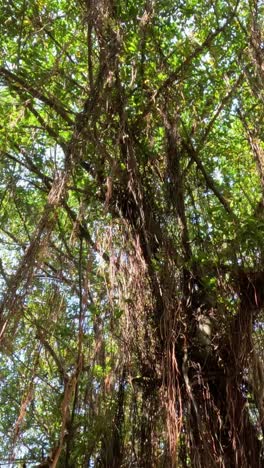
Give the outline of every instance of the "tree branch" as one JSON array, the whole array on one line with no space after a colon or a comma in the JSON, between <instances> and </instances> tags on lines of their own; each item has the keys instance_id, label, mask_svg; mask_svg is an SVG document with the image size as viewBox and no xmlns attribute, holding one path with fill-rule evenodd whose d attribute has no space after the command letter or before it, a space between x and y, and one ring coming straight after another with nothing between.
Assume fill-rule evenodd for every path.
<instances>
[{"instance_id":1,"label":"tree branch","mask_svg":"<svg viewBox=\"0 0 264 468\"><path fill-rule=\"evenodd\" d=\"M5 83L13 85L18 85L18 92L19 86L33 97L39 100L43 103L47 105L52 109L59 115L67 122L69 126L73 126L73 122L74 123L68 115L70 111L67 111L59 101L54 96L50 97L47 96L27 82L24 78L13 73L3 67L0 67L0 74L4 79Z\"/></svg>"}]
</instances>

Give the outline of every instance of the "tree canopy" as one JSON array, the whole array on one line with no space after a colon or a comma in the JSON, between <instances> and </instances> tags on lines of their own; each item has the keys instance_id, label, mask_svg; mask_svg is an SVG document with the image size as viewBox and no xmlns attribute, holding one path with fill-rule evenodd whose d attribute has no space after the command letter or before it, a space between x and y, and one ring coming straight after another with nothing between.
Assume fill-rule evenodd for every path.
<instances>
[{"instance_id":1,"label":"tree canopy","mask_svg":"<svg viewBox=\"0 0 264 468\"><path fill-rule=\"evenodd\" d=\"M79 467L202 467L262 467L263 463L264 407L264 235L264 27L264 3L260 0L14 0L0 3L1 34L0 93L2 116L0 127L0 348L0 466Z\"/></svg>"}]
</instances>

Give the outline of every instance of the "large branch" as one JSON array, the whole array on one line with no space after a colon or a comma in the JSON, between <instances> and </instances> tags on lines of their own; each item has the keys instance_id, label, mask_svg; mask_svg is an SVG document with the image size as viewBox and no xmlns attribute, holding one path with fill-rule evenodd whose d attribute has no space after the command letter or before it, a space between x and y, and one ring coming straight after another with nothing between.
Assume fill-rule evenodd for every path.
<instances>
[{"instance_id":1,"label":"large branch","mask_svg":"<svg viewBox=\"0 0 264 468\"><path fill-rule=\"evenodd\" d=\"M187 142L184 140L182 140L183 147L185 148L190 157L196 164L198 168L202 174L205 180L207 185L218 199L229 215L234 219L236 219L236 218L227 200L222 194L216 185L212 177L211 176L206 170L191 141Z\"/></svg>"},{"instance_id":2,"label":"large branch","mask_svg":"<svg viewBox=\"0 0 264 468\"><path fill-rule=\"evenodd\" d=\"M23 90L30 94L33 97L39 100L43 103L47 105L52 109L59 115L71 126L73 126L73 121L69 116L69 112L64 107L58 100L58 99L53 96L51 97L47 96L42 92L34 87L21 76L17 75L3 67L0 67L0 76L4 77L4 81L7 85L11 84L11 85L15 84L21 86Z\"/></svg>"},{"instance_id":3,"label":"large branch","mask_svg":"<svg viewBox=\"0 0 264 468\"><path fill-rule=\"evenodd\" d=\"M53 359L56 365L61 378L63 382L67 376L66 372L64 368L60 358L58 357L56 353L52 347L46 339L44 334L44 330L38 329L37 332L36 336Z\"/></svg>"},{"instance_id":4,"label":"large branch","mask_svg":"<svg viewBox=\"0 0 264 468\"><path fill-rule=\"evenodd\" d=\"M44 186L43 190L48 193L52 187L53 179L41 172L41 170L35 165L33 161L28 155L25 151L21 151L27 163L22 162L14 156L9 153L0 151L0 155L2 154L11 160L21 165L34 174L43 182ZM95 241L94 242L92 238L87 227L83 222L79 222L79 236L84 238L99 255L109 264L109 257L106 252L101 253L98 248ZM78 216L71 207L70 208L65 199L63 202L63 207L73 223L78 223ZM67 185L68 189L74 190L78 191L79 190L75 187ZM16 148L19 150L19 147Z\"/></svg>"}]
</instances>

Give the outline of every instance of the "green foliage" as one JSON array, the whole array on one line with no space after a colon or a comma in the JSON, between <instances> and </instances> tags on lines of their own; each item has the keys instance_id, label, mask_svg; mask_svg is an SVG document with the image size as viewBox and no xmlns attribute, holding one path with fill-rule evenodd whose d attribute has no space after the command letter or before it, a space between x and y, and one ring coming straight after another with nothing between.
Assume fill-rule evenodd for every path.
<instances>
[{"instance_id":1,"label":"green foliage","mask_svg":"<svg viewBox=\"0 0 264 468\"><path fill-rule=\"evenodd\" d=\"M0 131L0 279L2 304L0 325L1 347L0 368L0 459L26 459L30 467L58 453L58 466L169 466L167 456L171 448L166 437L165 409L149 404L149 395L161 394L163 361L153 364L152 359L165 359L166 345L162 351L166 308L176 311L185 303L197 308L173 321L179 372L183 369L182 335L190 347L197 313L211 302L219 327L213 339L221 370L227 338L242 301L237 278L241 269L248 274L262 271L264 244L263 194L264 190L263 59L253 40L252 2L177 0L96 2L57 0L16 0L2 3L0 10L0 103L2 111ZM180 434L178 452L186 452L186 466L191 466L191 438L185 437L187 424ZM263 320L252 319L259 356L263 355ZM257 426L261 410L248 389L253 425ZM189 286L194 277L207 298ZM151 461L146 462L148 435L152 444ZM172 162L168 150L171 134L174 138ZM147 415L154 407L158 415L150 421ZM187 289L183 285L188 270L190 279ZM175 392L187 385L182 375L181 383ZM187 404L182 414L184 419L190 408ZM248 360L239 375L247 372ZM257 24L262 23L261 6ZM189 363L195 358L190 350Z\"/></svg>"}]
</instances>

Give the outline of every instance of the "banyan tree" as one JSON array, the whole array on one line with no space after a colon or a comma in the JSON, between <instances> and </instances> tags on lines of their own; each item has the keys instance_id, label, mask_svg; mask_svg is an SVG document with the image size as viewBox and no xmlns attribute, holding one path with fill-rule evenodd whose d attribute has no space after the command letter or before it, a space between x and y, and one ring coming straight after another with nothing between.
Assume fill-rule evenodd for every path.
<instances>
[{"instance_id":1,"label":"banyan tree","mask_svg":"<svg viewBox=\"0 0 264 468\"><path fill-rule=\"evenodd\" d=\"M184 467L261 468L264 464L264 151L264 3L260 0L37 0L1 1L0 101L1 105L0 142L0 440L0 466L76 468L80 467L129 468Z\"/></svg>"}]
</instances>

